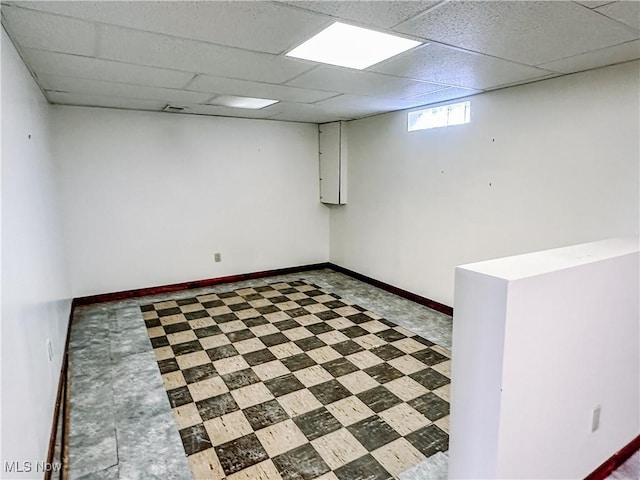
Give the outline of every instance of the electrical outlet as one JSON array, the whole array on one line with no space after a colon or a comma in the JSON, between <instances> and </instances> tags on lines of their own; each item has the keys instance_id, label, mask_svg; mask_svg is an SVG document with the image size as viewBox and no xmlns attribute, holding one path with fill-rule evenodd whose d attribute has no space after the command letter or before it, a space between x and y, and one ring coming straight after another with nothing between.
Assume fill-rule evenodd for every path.
<instances>
[{"instance_id":1,"label":"electrical outlet","mask_svg":"<svg viewBox=\"0 0 640 480\"><path fill-rule=\"evenodd\" d=\"M219 253L215 253L214 255L214 259L216 263L222 262L221 261L221 254Z\"/></svg>"},{"instance_id":2,"label":"electrical outlet","mask_svg":"<svg viewBox=\"0 0 640 480\"><path fill-rule=\"evenodd\" d=\"M54 357L53 347L52 343L50 339L47 339L46 343L49 362L53 362L53 355Z\"/></svg>"},{"instance_id":3,"label":"electrical outlet","mask_svg":"<svg viewBox=\"0 0 640 480\"><path fill-rule=\"evenodd\" d=\"M594 432L598 430L600 422L601 406L597 405L594 409L592 413L592 420L591 431Z\"/></svg>"}]
</instances>

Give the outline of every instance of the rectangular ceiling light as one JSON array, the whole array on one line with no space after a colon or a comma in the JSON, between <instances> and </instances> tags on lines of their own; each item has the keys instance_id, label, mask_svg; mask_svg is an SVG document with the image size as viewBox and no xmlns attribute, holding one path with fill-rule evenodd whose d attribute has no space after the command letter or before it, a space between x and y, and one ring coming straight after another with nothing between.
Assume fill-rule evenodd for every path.
<instances>
[{"instance_id":1,"label":"rectangular ceiling light","mask_svg":"<svg viewBox=\"0 0 640 480\"><path fill-rule=\"evenodd\" d=\"M248 97L230 96L220 96L209 102L214 105L237 108L252 109L260 109L278 102L278 100Z\"/></svg>"},{"instance_id":2,"label":"rectangular ceiling light","mask_svg":"<svg viewBox=\"0 0 640 480\"><path fill-rule=\"evenodd\" d=\"M377 63L421 44L420 42L399 37L363 28L336 22L285 55L288 56L356 69L364 69Z\"/></svg>"}]
</instances>

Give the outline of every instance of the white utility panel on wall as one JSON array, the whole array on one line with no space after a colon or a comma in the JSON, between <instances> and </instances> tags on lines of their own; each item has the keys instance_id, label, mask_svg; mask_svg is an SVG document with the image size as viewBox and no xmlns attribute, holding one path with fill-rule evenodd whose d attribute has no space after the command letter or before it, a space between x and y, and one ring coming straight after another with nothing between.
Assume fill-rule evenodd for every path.
<instances>
[{"instance_id":1,"label":"white utility panel on wall","mask_svg":"<svg viewBox=\"0 0 640 480\"><path fill-rule=\"evenodd\" d=\"M320 199L322 203L331 204L346 204L346 169L347 159L345 122L334 122L319 125L319 141L320 181Z\"/></svg>"}]
</instances>

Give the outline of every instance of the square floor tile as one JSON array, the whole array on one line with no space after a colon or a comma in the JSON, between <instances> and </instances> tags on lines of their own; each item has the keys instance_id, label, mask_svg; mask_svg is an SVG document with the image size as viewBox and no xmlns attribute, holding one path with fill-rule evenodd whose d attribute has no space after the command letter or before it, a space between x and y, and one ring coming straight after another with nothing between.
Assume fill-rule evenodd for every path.
<instances>
[{"instance_id":1,"label":"square floor tile","mask_svg":"<svg viewBox=\"0 0 640 480\"><path fill-rule=\"evenodd\" d=\"M216 361L221 359L226 358L232 357L238 355L238 352L233 345L229 344L228 345L224 345L217 347L212 348L207 350L207 354L208 354L211 361Z\"/></svg>"},{"instance_id":2,"label":"square floor tile","mask_svg":"<svg viewBox=\"0 0 640 480\"><path fill-rule=\"evenodd\" d=\"M368 454L361 457L353 461L346 465L339 468L334 472L339 480L365 479L368 480L391 480L391 475L379 464L375 458Z\"/></svg>"},{"instance_id":3,"label":"square floor tile","mask_svg":"<svg viewBox=\"0 0 640 480\"><path fill-rule=\"evenodd\" d=\"M302 353L285 358L280 361L292 372L316 365L316 362L310 357L306 353Z\"/></svg>"},{"instance_id":4,"label":"square floor tile","mask_svg":"<svg viewBox=\"0 0 640 480\"><path fill-rule=\"evenodd\" d=\"M370 349L384 345L386 342L377 336L372 334L367 335L355 338L353 340L364 348L366 349Z\"/></svg>"},{"instance_id":5,"label":"square floor tile","mask_svg":"<svg viewBox=\"0 0 640 480\"><path fill-rule=\"evenodd\" d=\"M384 385L389 390L404 401L412 400L428 392L426 388L411 378L405 376L389 382Z\"/></svg>"},{"instance_id":6,"label":"square floor tile","mask_svg":"<svg viewBox=\"0 0 640 480\"><path fill-rule=\"evenodd\" d=\"M330 468L334 470L368 453L365 448L346 428L341 429L323 436L311 442L314 448Z\"/></svg>"},{"instance_id":7,"label":"square floor tile","mask_svg":"<svg viewBox=\"0 0 640 480\"><path fill-rule=\"evenodd\" d=\"M257 338L252 338L234 343L235 348L240 354L244 354L265 349L265 345Z\"/></svg>"},{"instance_id":8,"label":"square floor tile","mask_svg":"<svg viewBox=\"0 0 640 480\"><path fill-rule=\"evenodd\" d=\"M436 371L431 368L428 368L409 375L412 379L416 381L426 388L430 390L434 390L450 383L450 379Z\"/></svg>"},{"instance_id":9,"label":"square floor tile","mask_svg":"<svg viewBox=\"0 0 640 480\"><path fill-rule=\"evenodd\" d=\"M222 334L222 331L219 326L215 325L207 326L202 328L198 328L193 331L197 338L201 338L213 336ZM189 323L192 325L193 327L193 323Z\"/></svg>"},{"instance_id":10,"label":"square floor tile","mask_svg":"<svg viewBox=\"0 0 640 480\"><path fill-rule=\"evenodd\" d=\"M237 410L239 409L238 405L229 393L225 393L214 397L209 398L196 402L199 413L203 421L206 421Z\"/></svg>"},{"instance_id":11,"label":"square floor tile","mask_svg":"<svg viewBox=\"0 0 640 480\"><path fill-rule=\"evenodd\" d=\"M352 339L363 336L368 334L369 332L361 327L356 325L346 328L340 330L343 334Z\"/></svg>"},{"instance_id":12,"label":"square floor tile","mask_svg":"<svg viewBox=\"0 0 640 480\"><path fill-rule=\"evenodd\" d=\"M167 335L166 337L170 345L175 345L181 343L190 341L197 340L196 334L191 330L187 330L185 331L179 332Z\"/></svg>"},{"instance_id":13,"label":"square floor tile","mask_svg":"<svg viewBox=\"0 0 640 480\"><path fill-rule=\"evenodd\" d=\"M225 335L221 334L222 335L218 335L207 337L203 337L199 339L200 342L204 349L207 350L217 347L230 344L230 340Z\"/></svg>"},{"instance_id":14,"label":"square floor tile","mask_svg":"<svg viewBox=\"0 0 640 480\"><path fill-rule=\"evenodd\" d=\"M352 393L340 383L336 380L332 380L310 387L309 390L323 405L326 405L335 402L352 395Z\"/></svg>"},{"instance_id":15,"label":"square floor tile","mask_svg":"<svg viewBox=\"0 0 640 480\"><path fill-rule=\"evenodd\" d=\"M314 440L339 429L343 427L338 420L325 408L322 407L300 415L293 419L296 424L304 434L308 440Z\"/></svg>"},{"instance_id":16,"label":"square floor tile","mask_svg":"<svg viewBox=\"0 0 640 480\"><path fill-rule=\"evenodd\" d=\"M194 340L188 342L180 343L172 345L171 349L172 348L175 356L178 357L178 356L203 350L202 346L198 340Z\"/></svg>"},{"instance_id":17,"label":"square floor tile","mask_svg":"<svg viewBox=\"0 0 640 480\"><path fill-rule=\"evenodd\" d=\"M224 480L225 475L214 449L211 448L191 455L187 458L191 471L195 479Z\"/></svg>"},{"instance_id":18,"label":"square floor tile","mask_svg":"<svg viewBox=\"0 0 640 480\"><path fill-rule=\"evenodd\" d=\"M208 379L219 375L211 363L205 363L207 364L200 365L182 370L183 377L188 384Z\"/></svg>"},{"instance_id":19,"label":"square floor tile","mask_svg":"<svg viewBox=\"0 0 640 480\"><path fill-rule=\"evenodd\" d=\"M276 360L276 358L271 351L265 348L263 349L243 354L243 356L249 365L253 366L269 362Z\"/></svg>"},{"instance_id":20,"label":"square floor tile","mask_svg":"<svg viewBox=\"0 0 640 480\"><path fill-rule=\"evenodd\" d=\"M223 375L222 374L222 378L227 386L231 390L241 388L261 381L259 377L255 373L252 369L249 368Z\"/></svg>"},{"instance_id":21,"label":"square floor tile","mask_svg":"<svg viewBox=\"0 0 640 480\"><path fill-rule=\"evenodd\" d=\"M296 377L307 387L310 387L333 379L333 376L328 372L320 365L316 365L309 367L293 372Z\"/></svg>"},{"instance_id":22,"label":"square floor tile","mask_svg":"<svg viewBox=\"0 0 640 480\"><path fill-rule=\"evenodd\" d=\"M267 388L264 383L255 383L255 384L243 387L230 392L233 397L240 408L244 409L251 406L265 402L274 398L274 397Z\"/></svg>"},{"instance_id":23,"label":"square floor tile","mask_svg":"<svg viewBox=\"0 0 640 480\"><path fill-rule=\"evenodd\" d=\"M362 346L351 340L346 341L340 342L332 345L332 347L341 354L345 356L358 352L365 350Z\"/></svg>"},{"instance_id":24,"label":"square floor tile","mask_svg":"<svg viewBox=\"0 0 640 480\"><path fill-rule=\"evenodd\" d=\"M380 384L363 371L358 371L339 377L338 381L344 385L352 394L357 394L376 387Z\"/></svg>"},{"instance_id":25,"label":"square floor tile","mask_svg":"<svg viewBox=\"0 0 640 480\"><path fill-rule=\"evenodd\" d=\"M400 437L398 433L377 415L362 420L346 428L369 452L382 446L387 444Z\"/></svg>"},{"instance_id":26,"label":"square floor tile","mask_svg":"<svg viewBox=\"0 0 640 480\"><path fill-rule=\"evenodd\" d=\"M215 450L225 474L229 475L254 465L267 459L268 455L255 434L249 434L216 447Z\"/></svg>"},{"instance_id":27,"label":"square floor tile","mask_svg":"<svg viewBox=\"0 0 640 480\"><path fill-rule=\"evenodd\" d=\"M332 345L346 341L350 339L340 332L336 330L333 331L331 331L317 335L317 337L328 345ZM356 352L351 352L354 353Z\"/></svg>"},{"instance_id":28,"label":"square floor tile","mask_svg":"<svg viewBox=\"0 0 640 480\"><path fill-rule=\"evenodd\" d=\"M212 445L207 432L203 425L199 424L182 429L179 432L187 455L191 455L212 447Z\"/></svg>"},{"instance_id":29,"label":"square floor tile","mask_svg":"<svg viewBox=\"0 0 640 480\"><path fill-rule=\"evenodd\" d=\"M431 366L449 360L447 357L437 352L430 348L417 352L410 354L419 360L427 366Z\"/></svg>"},{"instance_id":30,"label":"square floor tile","mask_svg":"<svg viewBox=\"0 0 640 480\"><path fill-rule=\"evenodd\" d=\"M279 402L289 416L294 417L321 407L322 405L313 395L309 390L303 389L285 395L278 398Z\"/></svg>"},{"instance_id":31,"label":"square floor tile","mask_svg":"<svg viewBox=\"0 0 640 480\"><path fill-rule=\"evenodd\" d=\"M343 357L340 354L329 346L325 346L323 347L308 351L307 355L313 359L316 363L323 364Z\"/></svg>"},{"instance_id":32,"label":"square floor tile","mask_svg":"<svg viewBox=\"0 0 640 480\"><path fill-rule=\"evenodd\" d=\"M374 415L374 412L355 396L351 396L328 405L325 406L343 425L347 426Z\"/></svg>"},{"instance_id":33,"label":"square floor tile","mask_svg":"<svg viewBox=\"0 0 640 480\"><path fill-rule=\"evenodd\" d=\"M324 342L315 336L309 336L311 337L301 339L299 340L295 340L294 343L299 347L306 352L307 351L312 351L316 349L319 349L326 346Z\"/></svg>"},{"instance_id":34,"label":"square floor tile","mask_svg":"<svg viewBox=\"0 0 640 480\"><path fill-rule=\"evenodd\" d=\"M181 429L203 423L195 403L189 403L173 409L174 418L178 429Z\"/></svg>"},{"instance_id":35,"label":"square floor tile","mask_svg":"<svg viewBox=\"0 0 640 480\"><path fill-rule=\"evenodd\" d=\"M308 443L273 458L272 460L284 480L311 480L319 478L322 474L329 472L330 468L325 462L312 445Z\"/></svg>"},{"instance_id":36,"label":"square floor tile","mask_svg":"<svg viewBox=\"0 0 640 480\"><path fill-rule=\"evenodd\" d=\"M401 403L378 413L379 416L395 430L403 436L407 435L412 432L429 425L431 423L429 419L406 403Z\"/></svg>"},{"instance_id":37,"label":"square floor tile","mask_svg":"<svg viewBox=\"0 0 640 480\"><path fill-rule=\"evenodd\" d=\"M288 369L278 360L274 360L274 361L257 365L252 367L257 376L263 381L279 377L290 373Z\"/></svg>"},{"instance_id":38,"label":"square floor tile","mask_svg":"<svg viewBox=\"0 0 640 480\"><path fill-rule=\"evenodd\" d=\"M396 476L427 458L404 438L400 438L387 444L372 452L372 455L391 475Z\"/></svg>"},{"instance_id":39,"label":"square floor tile","mask_svg":"<svg viewBox=\"0 0 640 480\"><path fill-rule=\"evenodd\" d=\"M406 336L396 330L392 328L388 328L388 329L376 332L375 334L380 338L389 343L400 340L406 338Z\"/></svg>"},{"instance_id":40,"label":"square floor tile","mask_svg":"<svg viewBox=\"0 0 640 480\"><path fill-rule=\"evenodd\" d=\"M306 443L307 439L296 423L291 420L286 420L257 431L256 435L267 453L272 457L279 455Z\"/></svg>"},{"instance_id":41,"label":"square floor tile","mask_svg":"<svg viewBox=\"0 0 640 480\"><path fill-rule=\"evenodd\" d=\"M269 347L269 350L279 359L287 358L288 357L299 354L304 353L294 342L288 342Z\"/></svg>"},{"instance_id":42,"label":"square floor tile","mask_svg":"<svg viewBox=\"0 0 640 480\"><path fill-rule=\"evenodd\" d=\"M288 414L276 400L271 400L266 402L244 409L244 414L254 430L258 430L283 421L289 418Z\"/></svg>"},{"instance_id":43,"label":"square floor tile","mask_svg":"<svg viewBox=\"0 0 640 480\"><path fill-rule=\"evenodd\" d=\"M251 466L227 477L226 480L282 480L282 478L272 461L269 459Z\"/></svg>"},{"instance_id":44,"label":"square floor tile","mask_svg":"<svg viewBox=\"0 0 640 480\"><path fill-rule=\"evenodd\" d=\"M183 375L181 371L176 371L164 374L162 376L163 383L166 391L178 388L187 385Z\"/></svg>"},{"instance_id":45,"label":"square floor tile","mask_svg":"<svg viewBox=\"0 0 640 480\"><path fill-rule=\"evenodd\" d=\"M448 435L435 425L430 425L406 436L405 438L419 451L426 457L428 457L440 451L443 452L448 450Z\"/></svg>"},{"instance_id":46,"label":"square floor tile","mask_svg":"<svg viewBox=\"0 0 640 480\"><path fill-rule=\"evenodd\" d=\"M234 412L220 416L204 422L205 429L207 430L209 437L213 446L217 446L223 444L240 437L253 433L253 429L247 420L242 411L239 410Z\"/></svg>"},{"instance_id":47,"label":"square floor tile","mask_svg":"<svg viewBox=\"0 0 640 480\"><path fill-rule=\"evenodd\" d=\"M360 393L357 396L360 400L372 410L377 413L402 403L402 400L383 386L379 386Z\"/></svg>"},{"instance_id":48,"label":"square floor tile","mask_svg":"<svg viewBox=\"0 0 640 480\"><path fill-rule=\"evenodd\" d=\"M365 350L347 356L346 358L360 369L365 369L384 362L381 358L367 350Z\"/></svg>"},{"instance_id":49,"label":"square floor tile","mask_svg":"<svg viewBox=\"0 0 640 480\"><path fill-rule=\"evenodd\" d=\"M318 322L320 323L313 324L306 327L307 329L315 335L317 335L328 332L329 332L335 329L334 328L327 324L323 322Z\"/></svg>"},{"instance_id":50,"label":"square floor tile","mask_svg":"<svg viewBox=\"0 0 640 480\"><path fill-rule=\"evenodd\" d=\"M408 375L424 369L426 366L421 362L410 355L404 355L388 361L389 364L403 373L403 374Z\"/></svg>"},{"instance_id":51,"label":"square floor tile","mask_svg":"<svg viewBox=\"0 0 640 480\"><path fill-rule=\"evenodd\" d=\"M445 401L438 396L431 392L429 392L408 402L410 406L411 406L431 420L434 421L445 416L449 415L449 403Z\"/></svg>"},{"instance_id":52,"label":"square floor tile","mask_svg":"<svg viewBox=\"0 0 640 480\"><path fill-rule=\"evenodd\" d=\"M390 344L388 344L380 347L376 347L370 350L372 352L378 356L383 360L388 361L393 359L404 355L404 352Z\"/></svg>"},{"instance_id":53,"label":"square floor tile","mask_svg":"<svg viewBox=\"0 0 640 480\"><path fill-rule=\"evenodd\" d=\"M167 393L171 407L174 408L193 402L190 392L187 386L183 386L172 390L168 390Z\"/></svg>"},{"instance_id":54,"label":"square floor tile","mask_svg":"<svg viewBox=\"0 0 640 480\"><path fill-rule=\"evenodd\" d=\"M339 377L360 370L348 360L342 357L336 359L322 364L322 367L330 373L334 377Z\"/></svg>"},{"instance_id":55,"label":"square floor tile","mask_svg":"<svg viewBox=\"0 0 640 480\"><path fill-rule=\"evenodd\" d=\"M385 362L365 369L364 371L369 375L375 380L381 384L383 384L401 377L405 375L401 371L395 368L389 364Z\"/></svg>"},{"instance_id":56,"label":"square floor tile","mask_svg":"<svg viewBox=\"0 0 640 480\"><path fill-rule=\"evenodd\" d=\"M271 379L264 382L266 386L275 397L279 397L298 390L305 388L303 384L291 373L286 375Z\"/></svg>"},{"instance_id":57,"label":"square floor tile","mask_svg":"<svg viewBox=\"0 0 640 480\"><path fill-rule=\"evenodd\" d=\"M250 367L243 357L238 355L233 357L225 358L213 362L214 367L219 374L222 375L240 370L245 369Z\"/></svg>"},{"instance_id":58,"label":"square floor tile","mask_svg":"<svg viewBox=\"0 0 640 480\"><path fill-rule=\"evenodd\" d=\"M158 361L158 363L161 374L169 373L175 371L179 370L180 368L175 358L171 358L167 359Z\"/></svg>"}]
</instances>

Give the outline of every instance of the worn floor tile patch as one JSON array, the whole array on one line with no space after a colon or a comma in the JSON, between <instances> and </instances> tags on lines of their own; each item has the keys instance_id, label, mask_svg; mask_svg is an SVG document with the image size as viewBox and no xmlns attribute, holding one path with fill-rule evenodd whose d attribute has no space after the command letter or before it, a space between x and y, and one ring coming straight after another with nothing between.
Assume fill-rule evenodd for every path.
<instances>
[{"instance_id":1,"label":"worn floor tile patch","mask_svg":"<svg viewBox=\"0 0 640 480\"><path fill-rule=\"evenodd\" d=\"M366 478L388 480L448 448L448 387L450 382L449 351L337 295L305 281L289 281L144 305L140 306L193 477L220 480L225 478L340 479Z\"/></svg>"}]
</instances>

